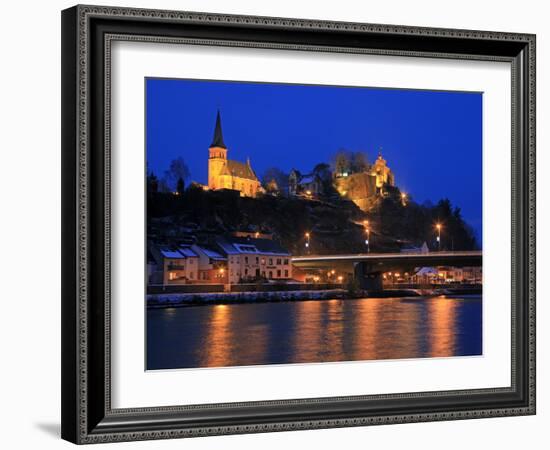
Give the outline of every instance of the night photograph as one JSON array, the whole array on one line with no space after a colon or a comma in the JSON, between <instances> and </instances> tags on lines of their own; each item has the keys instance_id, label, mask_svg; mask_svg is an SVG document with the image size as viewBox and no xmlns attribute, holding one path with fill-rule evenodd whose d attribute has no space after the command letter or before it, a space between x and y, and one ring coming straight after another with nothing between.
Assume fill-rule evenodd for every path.
<instances>
[{"instance_id":1,"label":"night photograph","mask_svg":"<svg viewBox=\"0 0 550 450\"><path fill-rule=\"evenodd\" d=\"M482 355L482 92L431 91L381 88L147 78L146 83L146 203L147 219L146 370Z\"/></svg>"}]
</instances>

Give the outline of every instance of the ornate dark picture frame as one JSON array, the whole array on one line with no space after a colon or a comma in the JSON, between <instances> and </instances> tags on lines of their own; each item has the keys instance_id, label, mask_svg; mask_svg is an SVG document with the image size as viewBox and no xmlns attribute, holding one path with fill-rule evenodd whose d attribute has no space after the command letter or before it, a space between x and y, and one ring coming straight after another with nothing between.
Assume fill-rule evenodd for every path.
<instances>
[{"instance_id":1,"label":"ornate dark picture frame","mask_svg":"<svg viewBox=\"0 0 550 450\"><path fill-rule=\"evenodd\" d=\"M535 414L535 35L523 34L241 16L89 6L76 6L62 11L62 438L80 444L89 443L321 428ZM204 405L193 405L131 409L111 408L110 296L110 45L114 40L127 40L231 46L374 54L440 58L506 61L512 64L512 287L512 386L503 388L324 398Z\"/></svg>"}]
</instances>

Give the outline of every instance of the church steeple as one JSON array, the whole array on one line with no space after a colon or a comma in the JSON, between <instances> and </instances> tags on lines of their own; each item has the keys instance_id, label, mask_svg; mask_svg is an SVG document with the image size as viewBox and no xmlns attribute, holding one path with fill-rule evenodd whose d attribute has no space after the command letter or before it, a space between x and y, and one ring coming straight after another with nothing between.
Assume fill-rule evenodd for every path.
<instances>
[{"instance_id":1,"label":"church steeple","mask_svg":"<svg viewBox=\"0 0 550 450\"><path fill-rule=\"evenodd\" d=\"M210 146L211 148L214 147L222 148L227 149L224 142L223 137L221 123L221 119L219 110L218 109L217 114L215 128L214 133L213 140Z\"/></svg>"}]
</instances>

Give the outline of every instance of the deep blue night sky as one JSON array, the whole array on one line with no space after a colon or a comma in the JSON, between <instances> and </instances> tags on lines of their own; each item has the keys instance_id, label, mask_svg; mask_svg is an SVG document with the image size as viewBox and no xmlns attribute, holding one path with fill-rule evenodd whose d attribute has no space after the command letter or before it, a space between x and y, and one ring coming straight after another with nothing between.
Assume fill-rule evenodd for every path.
<instances>
[{"instance_id":1,"label":"deep blue night sky","mask_svg":"<svg viewBox=\"0 0 550 450\"><path fill-rule=\"evenodd\" d=\"M216 110L220 109L225 144L228 148L228 158L243 161L249 156L253 167L260 179L266 169L275 166L287 172L293 167L306 174L317 162L331 162L331 156L339 149L366 152L370 162L374 161L380 148L394 174L397 186L419 203L429 200L434 203L445 197L461 208L464 218L476 231L477 237L481 242L482 212L482 94L478 93L270 84L187 80L146 79L146 102L147 161L149 169L161 177L172 159L182 156L191 172L190 180L207 184L207 159L215 122Z\"/></svg>"}]
</instances>

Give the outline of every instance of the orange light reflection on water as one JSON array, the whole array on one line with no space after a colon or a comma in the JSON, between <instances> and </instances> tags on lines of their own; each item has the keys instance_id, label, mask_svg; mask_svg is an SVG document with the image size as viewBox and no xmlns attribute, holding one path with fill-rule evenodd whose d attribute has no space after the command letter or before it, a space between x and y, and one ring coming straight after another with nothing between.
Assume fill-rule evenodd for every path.
<instances>
[{"instance_id":1,"label":"orange light reflection on water","mask_svg":"<svg viewBox=\"0 0 550 450\"><path fill-rule=\"evenodd\" d=\"M296 312L296 316L294 338L292 341L293 355L292 360L301 362L316 361L322 356L319 350L321 347L321 332L322 326L321 322L323 302L318 301L295 302Z\"/></svg>"},{"instance_id":2,"label":"orange light reflection on water","mask_svg":"<svg viewBox=\"0 0 550 450\"><path fill-rule=\"evenodd\" d=\"M429 343L430 348L428 356L435 357L444 357L451 356L455 353L456 338L457 300L452 299L442 296L432 300L428 305L428 318L429 334L430 338Z\"/></svg>"},{"instance_id":3,"label":"orange light reflection on water","mask_svg":"<svg viewBox=\"0 0 550 450\"><path fill-rule=\"evenodd\" d=\"M255 317L249 317L251 312L245 305L215 305L211 319L208 324L208 329L201 352L205 355L200 366L209 367L220 367L243 364L262 364L266 360L268 343L268 327L264 324L255 323ZM242 339L242 331L236 324L236 316L240 322L247 321L246 332L249 336L253 336L253 339ZM241 362L235 364L236 360Z\"/></svg>"},{"instance_id":4,"label":"orange light reflection on water","mask_svg":"<svg viewBox=\"0 0 550 450\"><path fill-rule=\"evenodd\" d=\"M233 340L231 326L231 317L233 313L233 308L228 305L215 305L213 308L212 318L209 324L207 335L204 341L204 360L201 365L207 367L213 367L226 366L231 363Z\"/></svg>"},{"instance_id":5,"label":"orange light reflection on water","mask_svg":"<svg viewBox=\"0 0 550 450\"><path fill-rule=\"evenodd\" d=\"M216 367L267 364L274 362L297 363L340 361L355 361L431 357L446 357L456 355L460 340L459 317L462 301L442 296L434 298L372 298L352 300L305 301L285 304L233 305L213 305L207 309L165 310L163 319L166 327L171 327L178 332L170 336L181 336L181 350L188 344L192 354L186 358L196 361L193 367ZM204 326L196 336L192 347L178 323L183 316L188 321L195 320L191 314L204 321Z\"/></svg>"}]
</instances>

